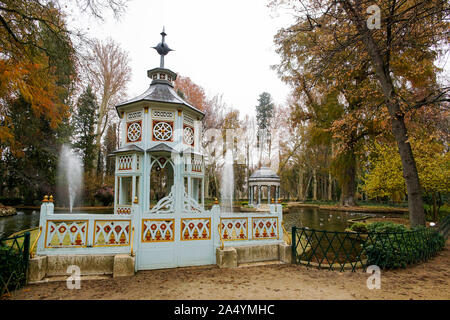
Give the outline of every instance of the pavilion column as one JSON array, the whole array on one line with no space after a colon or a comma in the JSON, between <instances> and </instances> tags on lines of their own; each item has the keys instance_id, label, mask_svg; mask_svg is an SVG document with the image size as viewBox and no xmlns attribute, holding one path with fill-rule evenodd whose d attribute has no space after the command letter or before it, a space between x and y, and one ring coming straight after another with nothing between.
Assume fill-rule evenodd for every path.
<instances>
[{"instance_id":1,"label":"pavilion column","mask_svg":"<svg viewBox=\"0 0 450 320\"><path fill-rule=\"evenodd\" d=\"M270 206L271 202L271 187L269 184L267 187L268 203Z\"/></svg>"},{"instance_id":2,"label":"pavilion column","mask_svg":"<svg viewBox=\"0 0 450 320\"><path fill-rule=\"evenodd\" d=\"M252 203L253 198L252 197L252 186L250 186L248 191L249 203L247 204L251 205Z\"/></svg>"},{"instance_id":3,"label":"pavilion column","mask_svg":"<svg viewBox=\"0 0 450 320\"><path fill-rule=\"evenodd\" d=\"M258 204L257 202L258 206L261 202L261 186L258 186Z\"/></svg>"}]
</instances>

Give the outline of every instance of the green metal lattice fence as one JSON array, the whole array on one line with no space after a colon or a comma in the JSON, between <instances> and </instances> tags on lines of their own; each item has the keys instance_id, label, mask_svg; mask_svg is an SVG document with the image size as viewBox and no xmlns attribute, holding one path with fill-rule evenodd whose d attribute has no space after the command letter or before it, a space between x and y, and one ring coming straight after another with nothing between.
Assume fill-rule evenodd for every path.
<instances>
[{"instance_id":1,"label":"green metal lattice fence","mask_svg":"<svg viewBox=\"0 0 450 320\"><path fill-rule=\"evenodd\" d=\"M365 233L359 232L344 232L317 230L306 228L298 228L294 226L292 230L292 254L294 263L340 271L347 270L355 271L358 267L365 269L371 265L378 265L381 269L398 268L428 260L445 246L445 238L438 231L428 228L422 228L410 231L400 232L388 232L384 233L374 232Z\"/></svg>"},{"instance_id":2,"label":"green metal lattice fence","mask_svg":"<svg viewBox=\"0 0 450 320\"><path fill-rule=\"evenodd\" d=\"M7 238L0 239L0 297L9 292L17 289L26 284L29 257L30 239L30 232L26 232L23 234Z\"/></svg>"}]
</instances>

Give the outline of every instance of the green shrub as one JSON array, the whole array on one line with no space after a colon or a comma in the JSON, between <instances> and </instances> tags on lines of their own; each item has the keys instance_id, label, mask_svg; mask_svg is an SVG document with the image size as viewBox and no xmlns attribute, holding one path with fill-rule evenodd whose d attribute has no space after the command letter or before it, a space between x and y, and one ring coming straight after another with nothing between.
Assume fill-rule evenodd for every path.
<instances>
[{"instance_id":1,"label":"green shrub","mask_svg":"<svg viewBox=\"0 0 450 320\"><path fill-rule=\"evenodd\" d=\"M365 250L368 261L368 265L377 265L383 269L405 268L408 264L413 264L422 261L424 261L433 256L445 246L445 238L437 232L433 230L422 227L416 228L412 230L408 230L405 226L391 223L379 222L381 223L374 223L368 226L370 232L374 232L366 244Z\"/></svg>"},{"instance_id":2,"label":"green shrub","mask_svg":"<svg viewBox=\"0 0 450 320\"><path fill-rule=\"evenodd\" d=\"M367 228L369 232L383 233L387 233L404 232L408 230L405 226L401 224L397 224L390 222L376 222L369 224Z\"/></svg>"},{"instance_id":3,"label":"green shrub","mask_svg":"<svg viewBox=\"0 0 450 320\"><path fill-rule=\"evenodd\" d=\"M356 222L351 225L350 230L357 232L361 232L366 233L368 232L368 229L367 224L366 224L362 222Z\"/></svg>"}]
</instances>

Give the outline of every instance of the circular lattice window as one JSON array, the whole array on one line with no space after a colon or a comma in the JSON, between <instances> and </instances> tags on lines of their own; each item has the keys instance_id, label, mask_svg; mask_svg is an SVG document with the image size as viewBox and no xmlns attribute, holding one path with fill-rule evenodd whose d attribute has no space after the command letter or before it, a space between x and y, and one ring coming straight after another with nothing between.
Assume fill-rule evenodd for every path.
<instances>
[{"instance_id":1,"label":"circular lattice window","mask_svg":"<svg viewBox=\"0 0 450 320\"><path fill-rule=\"evenodd\" d=\"M169 123L165 122L158 122L158 123L154 125L153 130L154 137L158 140L166 141L167 140L171 139L173 130L171 125Z\"/></svg>"},{"instance_id":2,"label":"circular lattice window","mask_svg":"<svg viewBox=\"0 0 450 320\"><path fill-rule=\"evenodd\" d=\"M128 130L127 134L128 136L128 140L132 142L140 140L141 134L141 127L140 123L136 122L134 122L128 126Z\"/></svg>"},{"instance_id":3,"label":"circular lattice window","mask_svg":"<svg viewBox=\"0 0 450 320\"><path fill-rule=\"evenodd\" d=\"M192 145L194 142L194 130L190 127L185 127L184 130L184 140L186 144Z\"/></svg>"}]
</instances>

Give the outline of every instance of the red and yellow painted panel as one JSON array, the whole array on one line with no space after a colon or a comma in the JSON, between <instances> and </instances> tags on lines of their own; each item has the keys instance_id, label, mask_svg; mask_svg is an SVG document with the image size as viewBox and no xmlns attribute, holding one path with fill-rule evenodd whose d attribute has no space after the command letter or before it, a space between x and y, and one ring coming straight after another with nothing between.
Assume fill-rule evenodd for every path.
<instances>
[{"instance_id":1,"label":"red and yellow painted panel","mask_svg":"<svg viewBox=\"0 0 450 320\"><path fill-rule=\"evenodd\" d=\"M44 246L47 248L76 247L85 247L87 238L88 228L88 220L47 220L46 225L45 241Z\"/></svg>"},{"instance_id":2,"label":"red and yellow painted panel","mask_svg":"<svg viewBox=\"0 0 450 320\"><path fill-rule=\"evenodd\" d=\"M247 240L248 240L248 218L245 217L241 218L220 218L221 226L221 234L223 241Z\"/></svg>"},{"instance_id":3,"label":"red and yellow painted panel","mask_svg":"<svg viewBox=\"0 0 450 320\"><path fill-rule=\"evenodd\" d=\"M272 239L278 239L278 217L252 217L252 231L253 239L259 240Z\"/></svg>"},{"instance_id":4,"label":"red and yellow painted panel","mask_svg":"<svg viewBox=\"0 0 450 320\"><path fill-rule=\"evenodd\" d=\"M207 240L211 239L211 218L182 218L181 221L181 241L198 240Z\"/></svg>"},{"instance_id":5,"label":"red and yellow painted panel","mask_svg":"<svg viewBox=\"0 0 450 320\"><path fill-rule=\"evenodd\" d=\"M130 240L131 220L95 220L94 225L94 237L93 246L97 247L106 246L127 246L130 244Z\"/></svg>"},{"instance_id":6,"label":"red and yellow painted panel","mask_svg":"<svg viewBox=\"0 0 450 320\"><path fill-rule=\"evenodd\" d=\"M152 242L167 242L174 241L174 227L175 219L142 219L142 232L141 241L145 243Z\"/></svg>"}]
</instances>

